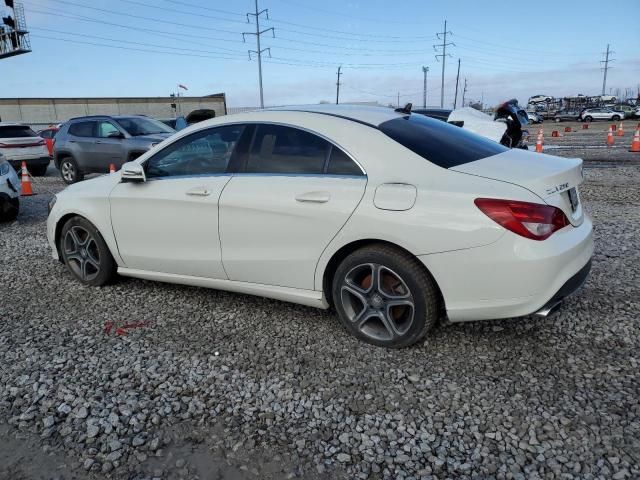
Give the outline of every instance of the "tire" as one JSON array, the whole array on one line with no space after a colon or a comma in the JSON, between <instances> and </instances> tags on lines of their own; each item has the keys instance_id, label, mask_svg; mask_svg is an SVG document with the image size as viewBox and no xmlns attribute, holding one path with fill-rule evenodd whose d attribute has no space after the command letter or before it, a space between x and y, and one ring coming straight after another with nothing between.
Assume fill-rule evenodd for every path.
<instances>
[{"instance_id":1,"label":"tire","mask_svg":"<svg viewBox=\"0 0 640 480\"><path fill-rule=\"evenodd\" d=\"M408 254L390 246L379 244L365 247L354 252L344 259L337 268L332 283L332 298L342 324L352 335L370 344L391 348L403 348L419 342L435 324L439 316L438 292L434 281L418 260Z\"/></svg>"},{"instance_id":2,"label":"tire","mask_svg":"<svg viewBox=\"0 0 640 480\"><path fill-rule=\"evenodd\" d=\"M593 118L590 116L588 116L584 118L584 121L588 123L589 123L593 121Z\"/></svg>"},{"instance_id":3,"label":"tire","mask_svg":"<svg viewBox=\"0 0 640 480\"><path fill-rule=\"evenodd\" d=\"M561 121L561 119L560 118L556 118L554 119L556 123L560 123Z\"/></svg>"},{"instance_id":4,"label":"tire","mask_svg":"<svg viewBox=\"0 0 640 480\"><path fill-rule=\"evenodd\" d=\"M48 165L38 165L40 166L35 166L31 168L31 174L34 176L45 176L48 168Z\"/></svg>"},{"instance_id":5,"label":"tire","mask_svg":"<svg viewBox=\"0 0 640 480\"><path fill-rule=\"evenodd\" d=\"M19 213L19 198L8 198L4 199L0 196L0 222L7 222L12 221L16 219Z\"/></svg>"},{"instance_id":6,"label":"tire","mask_svg":"<svg viewBox=\"0 0 640 480\"><path fill-rule=\"evenodd\" d=\"M117 266L103 238L93 224L84 218L77 216L68 220L63 226L59 240L59 249L64 263L75 278L85 285L96 286L106 285L115 279L117 271Z\"/></svg>"},{"instance_id":7,"label":"tire","mask_svg":"<svg viewBox=\"0 0 640 480\"><path fill-rule=\"evenodd\" d=\"M620 116L618 115L614 115L612 118L613 121L618 121L620 120Z\"/></svg>"},{"instance_id":8,"label":"tire","mask_svg":"<svg viewBox=\"0 0 640 480\"><path fill-rule=\"evenodd\" d=\"M59 168L63 181L68 184L72 184L83 180L84 176L81 171L80 171L76 161L71 157L65 157L60 160L60 164Z\"/></svg>"}]
</instances>

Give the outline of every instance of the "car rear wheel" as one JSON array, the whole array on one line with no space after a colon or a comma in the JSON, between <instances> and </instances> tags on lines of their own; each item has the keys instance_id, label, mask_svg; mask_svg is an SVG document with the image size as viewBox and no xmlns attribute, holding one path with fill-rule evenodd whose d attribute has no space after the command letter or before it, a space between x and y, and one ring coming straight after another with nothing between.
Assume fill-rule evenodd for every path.
<instances>
[{"instance_id":1,"label":"car rear wheel","mask_svg":"<svg viewBox=\"0 0 640 480\"><path fill-rule=\"evenodd\" d=\"M12 221L16 219L19 213L19 198L4 198L0 196L0 221L5 222Z\"/></svg>"},{"instance_id":2,"label":"car rear wheel","mask_svg":"<svg viewBox=\"0 0 640 480\"><path fill-rule=\"evenodd\" d=\"M620 120L620 116L616 115L615 114L612 118L613 121L618 121Z\"/></svg>"},{"instance_id":3,"label":"car rear wheel","mask_svg":"<svg viewBox=\"0 0 640 480\"><path fill-rule=\"evenodd\" d=\"M45 175L47 171L48 165L38 165L40 166L35 166L30 169L33 176L43 176Z\"/></svg>"},{"instance_id":4,"label":"car rear wheel","mask_svg":"<svg viewBox=\"0 0 640 480\"><path fill-rule=\"evenodd\" d=\"M395 248L385 245L373 245L356 251L343 260L337 269L333 279L332 292L333 300L341 321L348 331L355 336L370 344L392 348L402 348L420 341L438 320L438 297L435 283L423 266L413 257Z\"/></svg>"},{"instance_id":5,"label":"car rear wheel","mask_svg":"<svg viewBox=\"0 0 640 480\"><path fill-rule=\"evenodd\" d=\"M70 184L83 180L84 176L80 171L75 160L71 157L64 157L60 162L60 171L62 179L65 183Z\"/></svg>"},{"instance_id":6,"label":"car rear wheel","mask_svg":"<svg viewBox=\"0 0 640 480\"><path fill-rule=\"evenodd\" d=\"M60 249L63 261L71 273L83 284L94 286L101 286L111 282L116 276L117 266L104 240L96 228L87 220L81 217L73 217L65 223L62 229L60 239Z\"/></svg>"}]
</instances>

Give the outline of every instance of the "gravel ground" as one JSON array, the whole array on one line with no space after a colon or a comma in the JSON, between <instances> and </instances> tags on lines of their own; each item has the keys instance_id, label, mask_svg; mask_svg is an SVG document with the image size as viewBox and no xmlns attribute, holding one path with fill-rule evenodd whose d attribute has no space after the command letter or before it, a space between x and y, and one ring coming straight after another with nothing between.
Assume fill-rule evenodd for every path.
<instances>
[{"instance_id":1,"label":"gravel ground","mask_svg":"<svg viewBox=\"0 0 640 480\"><path fill-rule=\"evenodd\" d=\"M557 315L546 319L528 318L439 326L423 344L396 352L368 346L347 335L331 312L237 294L128 279L104 288L82 287L50 255L45 236L46 203L50 195L63 187L55 171L35 181L36 196L23 199L23 209L16 223L0 225L0 478L23 479L149 478L252 479L313 478L383 478L387 479L448 478L640 478L640 345L638 317L640 306L640 167L632 165L585 169L588 180L581 195L596 224L596 249L592 273L583 290L569 300ZM133 323L137 325L119 336L116 327Z\"/></svg>"}]
</instances>

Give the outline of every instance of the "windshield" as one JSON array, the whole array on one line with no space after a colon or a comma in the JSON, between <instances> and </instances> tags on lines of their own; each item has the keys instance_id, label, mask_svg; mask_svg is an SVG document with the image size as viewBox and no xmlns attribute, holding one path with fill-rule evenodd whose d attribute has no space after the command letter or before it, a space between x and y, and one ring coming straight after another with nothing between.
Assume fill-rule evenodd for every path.
<instances>
[{"instance_id":1,"label":"windshield","mask_svg":"<svg viewBox=\"0 0 640 480\"><path fill-rule=\"evenodd\" d=\"M171 134L176 131L163 123L153 119L137 117L127 117L125 118L119 118L115 121L132 136L136 136L167 133Z\"/></svg>"},{"instance_id":2,"label":"windshield","mask_svg":"<svg viewBox=\"0 0 640 480\"><path fill-rule=\"evenodd\" d=\"M36 137L37 135L30 127L17 125L18 126L0 126L0 138L13 138L32 137Z\"/></svg>"},{"instance_id":3,"label":"windshield","mask_svg":"<svg viewBox=\"0 0 640 480\"><path fill-rule=\"evenodd\" d=\"M449 168L498 154L508 150L503 145L458 127L421 115L412 114L402 117L387 121L379 125L379 129L391 138L432 163L444 168Z\"/></svg>"}]
</instances>

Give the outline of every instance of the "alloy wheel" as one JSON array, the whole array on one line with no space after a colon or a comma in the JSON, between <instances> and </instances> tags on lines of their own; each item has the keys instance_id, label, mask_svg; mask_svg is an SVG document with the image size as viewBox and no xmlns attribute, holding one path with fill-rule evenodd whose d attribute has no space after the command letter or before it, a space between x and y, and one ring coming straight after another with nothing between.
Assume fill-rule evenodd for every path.
<instances>
[{"instance_id":1,"label":"alloy wheel","mask_svg":"<svg viewBox=\"0 0 640 480\"><path fill-rule=\"evenodd\" d=\"M75 169L72 163L67 161L64 161L61 166L61 171L63 179L68 182L73 182L73 181L75 177Z\"/></svg>"},{"instance_id":2,"label":"alloy wheel","mask_svg":"<svg viewBox=\"0 0 640 480\"><path fill-rule=\"evenodd\" d=\"M340 290L341 303L349 321L363 334L375 340L387 341L396 339L406 334L413 324L415 315L415 301L407 285L400 275L383 265L375 263L360 264L350 270L344 278Z\"/></svg>"},{"instance_id":3,"label":"alloy wheel","mask_svg":"<svg viewBox=\"0 0 640 480\"><path fill-rule=\"evenodd\" d=\"M76 275L84 281L90 281L96 278L100 272L100 257L98 245L94 237L84 228L76 225L71 227L67 232L64 238L64 249L65 257L69 266Z\"/></svg>"}]
</instances>

